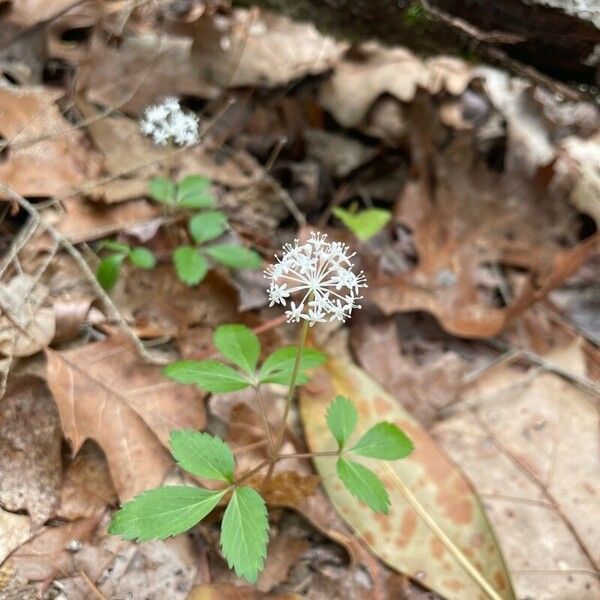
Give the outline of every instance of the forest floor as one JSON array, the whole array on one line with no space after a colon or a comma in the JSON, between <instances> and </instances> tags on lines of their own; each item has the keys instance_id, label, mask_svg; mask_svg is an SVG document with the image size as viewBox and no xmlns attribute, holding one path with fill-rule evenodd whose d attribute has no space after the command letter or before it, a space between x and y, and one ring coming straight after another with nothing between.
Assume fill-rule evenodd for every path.
<instances>
[{"instance_id":1,"label":"forest floor","mask_svg":"<svg viewBox=\"0 0 600 600\"><path fill-rule=\"evenodd\" d=\"M174 539L136 544L107 534L107 526L120 503L159 484L188 481L167 452L170 430L188 428L220 435L233 447L241 473L266 456L268 443L251 393L207 394L165 379L161 368L170 360L214 357L212 331L222 323L244 323L258 334L265 354L295 340L296 325L286 323L281 307L270 307L263 270L286 243L317 230L350 245L370 284L351 320L311 328L310 344L332 357L299 391L283 450L298 453L324 450L322 407L338 393L350 396L364 417L401 423L416 445L413 454L393 467L431 515L503 599L593 600L600 597L600 184L600 112L596 104L572 100L501 69L456 56L420 56L405 47L385 48L374 42L352 45L275 14L208 3L85 2L68 11L66 1L30 0L4 4L0 77L0 599L322 599L367 600L444 598L468 600L488 597L390 483L391 513L377 516L337 485L323 462L299 458L278 466L269 491L270 541L264 570L253 587L230 572L219 548L219 514ZM189 225L190 209L171 206L148 186L159 176L179 181L197 174L228 223L218 241L241 248L247 264L215 260L198 277L174 258L176 249L202 243ZM199 117L201 140L191 147L157 146L139 130L145 107L176 96L183 108ZM285 388L271 383L263 389L273 427L282 419ZM103 290L95 275L101 263L110 271ZM261 256L263 266L251 265L248 250Z\"/></svg>"}]
</instances>

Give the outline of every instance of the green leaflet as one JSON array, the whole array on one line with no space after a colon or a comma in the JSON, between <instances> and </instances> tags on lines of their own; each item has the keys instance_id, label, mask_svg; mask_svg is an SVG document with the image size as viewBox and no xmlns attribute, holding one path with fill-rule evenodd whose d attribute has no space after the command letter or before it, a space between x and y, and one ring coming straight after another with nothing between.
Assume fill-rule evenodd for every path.
<instances>
[{"instance_id":1,"label":"green leaflet","mask_svg":"<svg viewBox=\"0 0 600 600\"><path fill-rule=\"evenodd\" d=\"M205 276L208 269L208 265L206 259L199 253L197 249L191 246L181 246L173 251L173 261L175 265L178 276L183 282L189 285L195 285L201 281Z\"/></svg>"},{"instance_id":2,"label":"green leaflet","mask_svg":"<svg viewBox=\"0 0 600 600\"><path fill-rule=\"evenodd\" d=\"M391 219L391 212L387 210L375 208L371 208L355 212L351 212L340 207L333 208L333 213L341 220L344 225L354 233L360 240L365 241L371 238L384 228Z\"/></svg>"},{"instance_id":3,"label":"green leaflet","mask_svg":"<svg viewBox=\"0 0 600 600\"><path fill-rule=\"evenodd\" d=\"M376 512L387 514L390 502L388 493L380 479L371 470L359 463L340 457L337 462L337 473L345 487L355 496L360 500L364 502Z\"/></svg>"},{"instance_id":4,"label":"green leaflet","mask_svg":"<svg viewBox=\"0 0 600 600\"><path fill-rule=\"evenodd\" d=\"M239 324L220 325L215 331L213 338L215 345L222 355L241 368L250 374L254 376L260 352L260 343L257 336L246 326Z\"/></svg>"},{"instance_id":5,"label":"green leaflet","mask_svg":"<svg viewBox=\"0 0 600 600\"><path fill-rule=\"evenodd\" d=\"M410 439L394 424L387 422L380 422L373 426L361 437L357 443L351 450L352 452L363 456L385 460L395 460L403 458L409 455L413 449L413 445Z\"/></svg>"},{"instance_id":6,"label":"green leaflet","mask_svg":"<svg viewBox=\"0 0 600 600\"><path fill-rule=\"evenodd\" d=\"M256 581L259 571L263 568L268 538L268 522L266 505L261 495L253 489L248 487L242 487L235 490L223 517L220 540L223 553L230 567L234 569L237 575L244 578L253 583Z\"/></svg>"},{"instance_id":7,"label":"green leaflet","mask_svg":"<svg viewBox=\"0 0 600 600\"><path fill-rule=\"evenodd\" d=\"M267 357L262 366L259 375L259 381L262 383L277 383L285 385L289 384L297 353L297 348L294 346L279 349L275 351ZM323 364L327 358L325 354L310 348L304 348L302 353L300 365L300 372ZM306 382L308 379L304 376L298 377L298 383Z\"/></svg>"},{"instance_id":8,"label":"green leaflet","mask_svg":"<svg viewBox=\"0 0 600 600\"><path fill-rule=\"evenodd\" d=\"M190 219L189 224L189 231L191 236L197 244L202 244L208 241L215 239L223 234L227 230L228 224L227 216L222 211L209 211L197 214Z\"/></svg>"},{"instance_id":9,"label":"green leaflet","mask_svg":"<svg viewBox=\"0 0 600 600\"><path fill-rule=\"evenodd\" d=\"M229 244L216 244L203 249L213 260L230 268L245 269L256 269L260 267L262 263L261 257L254 251L241 246Z\"/></svg>"},{"instance_id":10,"label":"green leaflet","mask_svg":"<svg viewBox=\"0 0 600 600\"><path fill-rule=\"evenodd\" d=\"M212 435L191 430L178 430L171 432L170 441L173 456L183 469L193 474L206 479L219 480L229 483L233 481L235 463L233 453L227 444L221 439Z\"/></svg>"},{"instance_id":11,"label":"green leaflet","mask_svg":"<svg viewBox=\"0 0 600 600\"><path fill-rule=\"evenodd\" d=\"M144 541L152 539L164 539L186 531L194 526L214 509L226 491L213 491L191 486L165 486L145 492L123 505L113 518L108 530L112 534L120 535L123 539Z\"/></svg>"},{"instance_id":12,"label":"green leaflet","mask_svg":"<svg viewBox=\"0 0 600 600\"><path fill-rule=\"evenodd\" d=\"M333 402L329 405L326 415L327 424L338 444L340 451L345 447L357 424L358 416L356 409L351 401L343 396L338 395Z\"/></svg>"},{"instance_id":13,"label":"green leaflet","mask_svg":"<svg viewBox=\"0 0 600 600\"><path fill-rule=\"evenodd\" d=\"M237 371L228 365L215 360L194 361L194 360L175 361L163 369L164 374L170 378L181 383L190 384L195 384L199 387L211 393L217 393L241 390L251 384Z\"/></svg>"},{"instance_id":14,"label":"green leaflet","mask_svg":"<svg viewBox=\"0 0 600 600\"><path fill-rule=\"evenodd\" d=\"M123 262L125 258L125 254L114 254L103 259L98 266L96 273L96 278L104 290L109 291L114 287L118 280Z\"/></svg>"}]
</instances>

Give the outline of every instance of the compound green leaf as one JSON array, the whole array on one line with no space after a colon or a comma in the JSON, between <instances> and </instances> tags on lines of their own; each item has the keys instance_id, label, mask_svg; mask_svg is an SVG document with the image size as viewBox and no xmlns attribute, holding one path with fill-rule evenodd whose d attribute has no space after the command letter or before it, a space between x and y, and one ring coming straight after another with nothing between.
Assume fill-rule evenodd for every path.
<instances>
[{"instance_id":1,"label":"compound green leaf","mask_svg":"<svg viewBox=\"0 0 600 600\"><path fill-rule=\"evenodd\" d=\"M205 360L201 361L187 360L170 363L163 371L166 376L180 383L189 384L194 384L207 391L213 393L220 393L241 390L251 385L240 373L228 365L215 360Z\"/></svg>"},{"instance_id":2,"label":"compound green leaf","mask_svg":"<svg viewBox=\"0 0 600 600\"><path fill-rule=\"evenodd\" d=\"M213 510L224 495L225 491L215 491L189 486L165 486L145 492L124 505L115 515L108 529L109 533L120 536L124 539L131 540L146 541L152 539L164 539L184 532L193 527Z\"/></svg>"},{"instance_id":3,"label":"compound green leaf","mask_svg":"<svg viewBox=\"0 0 600 600\"><path fill-rule=\"evenodd\" d=\"M215 331L213 338L215 345L222 355L247 372L253 375L256 369L257 364L260 352L260 343L258 337L247 327L240 324L220 325Z\"/></svg>"},{"instance_id":4,"label":"compound green leaf","mask_svg":"<svg viewBox=\"0 0 600 600\"><path fill-rule=\"evenodd\" d=\"M388 493L380 479L370 469L359 463L340 457L337 461L337 472L340 479L349 492L367 505L376 512L386 514L388 513L390 501Z\"/></svg>"},{"instance_id":5,"label":"compound green leaf","mask_svg":"<svg viewBox=\"0 0 600 600\"><path fill-rule=\"evenodd\" d=\"M328 407L326 415L327 424L332 434L338 443L340 451L345 447L357 424L358 416L356 409L351 401L344 396L338 395L332 403Z\"/></svg>"},{"instance_id":6,"label":"compound green leaf","mask_svg":"<svg viewBox=\"0 0 600 600\"><path fill-rule=\"evenodd\" d=\"M221 438L205 433L189 430L178 430L171 432L170 441L173 456L184 470L203 478L228 482L233 481L235 463L233 454L230 448Z\"/></svg>"},{"instance_id":7,"label":"compound green leaf","mask_svg":"<svg viewBox=\"0 0 600 600\"><path fill-rule=\"evenodd\" d=\"M235 490L224 514L220 538L223 554L227 560L230 568L234 569L237 575L244 578L253 583L256 581L259 571L263 568L268 538L268 521L266 505L261 495L253 489L248 487L242 487Z\"/></svg>"}]
</instances>

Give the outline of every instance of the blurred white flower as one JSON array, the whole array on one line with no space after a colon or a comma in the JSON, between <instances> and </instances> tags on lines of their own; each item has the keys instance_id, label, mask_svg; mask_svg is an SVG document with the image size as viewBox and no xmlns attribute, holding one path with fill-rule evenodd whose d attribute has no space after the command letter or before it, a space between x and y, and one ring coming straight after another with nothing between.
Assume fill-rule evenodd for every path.
<instances>
[{"instance_id":1,"label":"blurred white flower","mask_svg":"<svg viewBox=\"0 0 600 600\"><path fill-rule=\"evenodd\" d=\"M172 97L167 97L161 104L147 107L144 112L144 116L140 121L140 129L144 135L152 136L154 143L158 145L165 145L171 140L178 146L188 146L194 144L198 141L198 117L193 114L186 113L181 109L179 101Z\"/></svg>"},{"instance_id":2,"label":"blurred white flower","mask_svg":"<svg viewBox=\"0 0 600 600\"><path fill-rule=\"evenodd\" d=\"M356 301L362 298L359 294L361 288L367 287L366 278L363 272L355 273L351 259L356 255L349 252L349 247L339 242L328 242L325 234L311 233L308 242L300 245L298 240L283 247L284 255L265 270L265 277L271 280L268 292L270 305L279 304L286 305L286 299L293 295L304 295L298 303L290 302L290 309L285 312L288 322L308 321L311 327L318 322L338 320L343 322L350 317L353 309L362 307Z\"/></svg>"}]
</instances>

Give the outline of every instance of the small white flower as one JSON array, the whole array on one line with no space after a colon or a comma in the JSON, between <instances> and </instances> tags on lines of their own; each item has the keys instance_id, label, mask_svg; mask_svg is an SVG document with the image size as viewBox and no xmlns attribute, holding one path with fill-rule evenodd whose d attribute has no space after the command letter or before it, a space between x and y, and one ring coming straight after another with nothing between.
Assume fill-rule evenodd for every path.
<instances>
[{"instance_id":1,"label":"small white flower","mask_svg":"<svg viewBox=\"0 0 600 600\"><path fill-rule=\"evenodd\" d=\"M268 292L271 307L275 304L286 304L285 299L295 294L303 296L298 305L291 301L290 309L285 312L288 322L298 322L302 319L308 321L311 327L318 322L338 320L343 322L350 317L353 309L362 307L356 301L362 298L359 294L361 288L367 287L366 278L363 272L357 273L353 271L352 259L356 253L351 253L348 246L339 242L327 242L327 234L311 233L309 240L303 245L297 240L292 244L283 245L284 255L265 271L265 277L271 280Z\"/></svg>"},{"instance_id":2,"label":"small white flower","mask_svg":"<svg viewBox=\"0 0 600 600\"><path fill-rule=\"evenodd\" d=\"M270 302L269 306L271 307L275 304L281 304L285 306L287 301L284 299L289 297L289 293L286 289L288 284L277 285L275 282L271 282L269 290L269 294Z\"/></svg>"},{"instance_id":3,"label":"small white flower","mask_svg":"<svg viewBox=\"0 0 600 600\"><path fill-rule=\"evenodd\" d=\"M154 143L158 145L166 145L169 140L180 146L189 146L195 144L198 140L198 116L186 113L181 109L179 101L175 98L169 97L164 99L162 104L147 107L144 112L144 116L140 121L140 129L144 135L152 136Z\"/></svg>"},{"instance_id":4,"label":"small white flower","mask_svg":"<svg viewBox=\"0 0 600 600\"><path fill-rule=\"evenodd\" d=\"M288 322L299 322L301 318L304 318L303 310L304 308L303 304L296 306L293 300L290 305L290 309L285 312Z\"/></svg>"}]
</instances>

